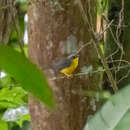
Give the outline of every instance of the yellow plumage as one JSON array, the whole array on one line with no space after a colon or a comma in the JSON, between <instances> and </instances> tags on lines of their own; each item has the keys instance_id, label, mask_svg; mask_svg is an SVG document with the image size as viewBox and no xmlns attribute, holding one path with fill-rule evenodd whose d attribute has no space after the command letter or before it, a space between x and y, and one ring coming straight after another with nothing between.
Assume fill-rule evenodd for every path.
<instances>
[{"instance_id":1,"label":"yellow plumage","mask_svg":"<svg viewBox=\"0 0 130 130\"><path fill-rule=\"evenodd\" d=\"M60 72L64 74L69 77L73 75L72 74L78 66L79 58L80 57L74 57L76 58L72 59L70 66L67 67L60 70Z\"/></svg>"}]
</instances>

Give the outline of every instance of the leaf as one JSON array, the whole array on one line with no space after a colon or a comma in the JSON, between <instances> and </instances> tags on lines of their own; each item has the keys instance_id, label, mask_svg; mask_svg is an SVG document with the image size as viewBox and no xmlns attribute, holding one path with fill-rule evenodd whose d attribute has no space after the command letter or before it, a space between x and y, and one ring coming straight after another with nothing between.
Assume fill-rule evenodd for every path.
<instances>
[{"instance_id":1,"label":"leaf","mask_svg":"<svg viewBox=\"0 0 130 130\"><path fill-rule=\"evenodd\" d=\"M130 130L130 108L125 114L118 124L114 130Z\"/></svg>"},{"instance_id":2,"label":"leaf","mask_svg":"<svg viewBox=\"0 0 130 130\"><path fill-rule=\"evenodd\" d=\"M26 121L30 121L30 115L28 114L24 114L26 115L21 116L19 120L16 121L19 126L22 127L22 126L25 120Z\"/></svg>"},{"instance_id":3,"label":"leaf","mask_svg":"<svg viewBox=\"0 0 130 130\"><path fill-rule=\"evenodd\" d=\"M41 71L35 66L37 65L32 64L25 56L11 48L12 47L3 46L5 45L0 45L0 67L8 73L12 75L17 81L19 81L24 89L32 93L38 98L42 101L47 105L50 107L52 107L54 104L53 98L52 91L47 82L45 77Z\"/></svg>"},{"instance_id":4,"label":"leaf","mask_svg":"<svg viewBox=\"0 0 130 130\"><path fill-rule=\"evenodd\" d=\"M106 12L108 9L109 4L109 0L99 0L95 1L97 2L97 11L98 15L102 15L101 14Z\"/></svg>"},{"instance_id":5,"label":"leaf","mask_svg":"<svg viewBox=\"0 0 130 130\"><path fill-rule=\"evenodd\" d=\"M6 77L0 78L0 86L1 88L5 87L9 87L9 86L11 83L11 78L8 76L4 76Z\"/></svg>"},{"instance_id":6,"label":"leaf","mask_svg":"<svg viewBox=\"0 0 130 130\"><path fill-rule=\"evenodd\" d=\"M8 130L8 123L4 121L0 120L0 130Z\"/></svg>"},{"instance_id":7,"label":"leaf","mask_svg":"<svg viewBox=\"0 0 130 130\"><path fill-rule=\"evenodd\" d=\"M128 110L130 107L130 84L129 86L117 93L116 95L112 96L111 100L108 101L102 108L99 112L97 112L95 116L89 120L84 129L85 130L119 130L121 129L117 129L115 128L120 126L120 121L123 120L123 116L124 117L126 113L127 115ZM120 130L124 130L124 128L123 128Z\"/></svg>"},{"instance_id":8,"label":"leaf","mask_svg":"<svg viewBox=\"0 0 130 130\"><path fill-rule=\"evenodd\" d=\"M26 95L27 93L20 87L15 87L11 89L7 88L3 88L0 92L0 109L3 108L1 109L5 108L8 108L17 107L21 105L25 105L25 103L23 99Z\"/></svg>"}]
</instances>

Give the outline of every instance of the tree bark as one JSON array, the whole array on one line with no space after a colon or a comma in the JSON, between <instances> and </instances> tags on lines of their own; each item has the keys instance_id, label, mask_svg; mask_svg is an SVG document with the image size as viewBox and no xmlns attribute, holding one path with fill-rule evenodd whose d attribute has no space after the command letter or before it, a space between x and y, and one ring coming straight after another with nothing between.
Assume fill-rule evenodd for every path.
<instances>
[{"instance_id":1,"label":"tree bark","mask_svg":"<svg viewBox=\"0 0 130 130\"><path fill-rule=\"evenodd\" d=\"M60 78L62 74L55 75L52 69L46 70L52 62L62 58L69 55L73 52L79 49L81 45L87 43L91 38L91 32L90 34L91 29L89 25L84 20L84 16L79 6L72 0L41 0L37 1L31 0L29 2L31 3L28 9L29 21L29 56L32 61L38 65L41 69L45 71L49 82L53 90L56 104L56 109L52 110L47 109L43 104L32 96L30 96L29 100L29 104L31 116L32 124L34 130L82 130L87 120L89 115L90 115L96 111L96 101L84 96L82 92L88 91L93 89L97 90L99 87L100 76L98 74L92 75L85 75L75 76L70 79L64 78ZM98 58L95 49L92 44L83 48L80 53L80 57L78 69L75 73L80 72L83 67L91 66L93 70L97 69ZM96 1L94 0L88 1L90 0L82 0L82 4L85 11L90 24L93 29L96 30ZM49 80L56 76L57 80Z\"/></svg>"},{"instance_id":2,"label":"tree bark","mask_svg":"<svg viewBox=\"0 0 130 130\"><path fill-rule=\"evenodd\" d=\"M0 0L0 42L2 42L6 44L8 43L9 38L10 34L13 24L13 15L15 18L16 12L15 4L14 0Z\"/></svg>"}]
</instances>

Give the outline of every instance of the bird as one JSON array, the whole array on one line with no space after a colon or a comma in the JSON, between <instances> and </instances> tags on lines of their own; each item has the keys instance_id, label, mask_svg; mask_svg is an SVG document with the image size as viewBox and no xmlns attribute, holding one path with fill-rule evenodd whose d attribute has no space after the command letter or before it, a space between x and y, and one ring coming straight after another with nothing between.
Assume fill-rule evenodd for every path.
<instances>
[{"instance_id":1,"label":"bird","mask_svg":"<svg viewBox=\"0 0 130 130\"><path fill-rule=\"evenodd\" d=\"M78 67L79 61L79 56L75 54L72 54L68 56L57 61L53 62L52 67L55 71L55 72L59 72L64 74L65 75L69 78L69 77L73 77L73 73L76 69Z\"/></svg>"}]
</instances>

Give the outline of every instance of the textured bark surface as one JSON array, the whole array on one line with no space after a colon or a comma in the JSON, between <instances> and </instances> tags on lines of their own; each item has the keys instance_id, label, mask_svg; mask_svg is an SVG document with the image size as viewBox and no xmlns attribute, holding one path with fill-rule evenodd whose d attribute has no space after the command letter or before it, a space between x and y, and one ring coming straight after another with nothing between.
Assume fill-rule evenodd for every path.
<instances>
[{"instance_id":1,"label":"textured bark surface","mask_svg":"<svg viewBox=\"0 0 130 130\"><path fill-rule=\"evenodd\" d=\"M11 28L13 24L13 14L15 18L16 11L15 4L14 0L0 0L0 42L2 42L7 43L9 39L10 33L12 28Z\"/></svg>"},{"instance_id":2,"label":"textured bark surface","mask_svg":"<svg viewBox=\"0 0 130 130\"><path fill-rule=\"evenodd\" d=\"M57 1L45 0L33 1L35 0L30 0L30 5L28 9L29 21L29 57L34 63L38 64L41 69L45 70L49 82L53 90L55 98L56 104L56 108L52 111L47 109L41 102L36 100L34 97L30 96L29 100L29 104L32 122L32 127L33 125L34 130L82 130L87 120L88 116L94 113L96 105L95 100L84 97L82 91L90 90L94 89L98 89L99 75L91 75L77 76L70 79L64 78L65 79L50 80L54 75L52 70L50 71L46 71L47 66L48 66L55 60L59 59L72 53L73 51L78 50L81 45L86 43L86 42L90 41L91 37L90 33L90 29L87 24L85 24L83 16L80 10L78 5L75 4L73 0L61 0ZM97 55L93 45L89 45L83 49L80 53L80 57L79 66L76 72L77 73L84 67L92 66L94 70L97 69ZM87 15L94 29L96 25L96 4L95 0L83 0L82 2L84 6ZM64 76L62 74L58 74L56 77Z\"/></svg>"}]
</instances>

